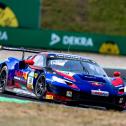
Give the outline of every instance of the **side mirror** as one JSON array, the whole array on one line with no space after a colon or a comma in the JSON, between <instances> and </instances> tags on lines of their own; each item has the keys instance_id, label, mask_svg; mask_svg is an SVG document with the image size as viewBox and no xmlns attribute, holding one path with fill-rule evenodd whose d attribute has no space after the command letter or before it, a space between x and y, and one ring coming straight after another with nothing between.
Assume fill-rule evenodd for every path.
<instances>
[{"instance_id":1,"label":"side mirror","mask_svg":"<svg viewBox=\"0 0 126 126\"><path fill-rule=\"evenodd\" d=\"M121 73L119 71L115 71L113 75L115 76L113 77L120 77Z\"/></svg>"},{"instance_id":2,"label":"side mirror","mask_svg":"<svg viewBox=\"0 0 126 126\"><path fill-rule=\"evenodd\" d=\"M34 61L32 60L24 60L24 63L29 65L33 65L34 63Z\"/></svg>"},{"instance_id":3,"label":"side mirror","mask_svg":"<svg viewBox=\"0 0 126 126\"><path fill-rule=\"evenodd\" d=\"M34 63L34 61L32 60L22 60L24 61L20 61L19 64L19 69L24 69L28 67L28 65L33 65Z\"/></svg>"}]
</instances>

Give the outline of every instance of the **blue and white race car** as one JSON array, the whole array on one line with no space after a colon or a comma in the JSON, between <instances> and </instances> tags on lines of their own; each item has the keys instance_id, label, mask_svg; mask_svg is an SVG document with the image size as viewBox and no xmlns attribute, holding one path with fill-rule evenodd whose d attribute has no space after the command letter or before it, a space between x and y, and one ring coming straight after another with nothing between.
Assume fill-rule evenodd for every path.
<instances>
[{"instance_id":1,"label":"blue and white race car","mask_svg":"<svg viewBox=\"0 0 126 126\"><path fill-rule=\"evenodd\" d=\"M45 99L52 100L65 103L82 104L94 105L103 106L107 108L122 110L125 109L126 101L125 88L124 83L120 76L119 72L115 72L114 77L110 78L100 66L94 61L90 59L81 56L61 53L47 52L42 52L29 57L25 60L21 60L11 57L6 60L0 64L0 92L3 93L6 91L13 92L24 96L28 96L35 97L41 100Z\"/></svg>"}]
</instances>

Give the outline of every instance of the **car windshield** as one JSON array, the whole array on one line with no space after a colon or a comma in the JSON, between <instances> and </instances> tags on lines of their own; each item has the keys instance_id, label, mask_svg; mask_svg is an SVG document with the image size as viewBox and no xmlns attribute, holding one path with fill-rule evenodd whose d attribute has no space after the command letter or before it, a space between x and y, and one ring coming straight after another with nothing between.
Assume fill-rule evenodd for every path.
<instances>
[{"instance_id":1,"label":"car windshield","mask_svg":"<svg viewBox=\"0 0 126 126\"><path fill-rule=\"evenodd\" d=\"M78 73L82 73L91 75L106 76L107 76L104 70L97 64L96 63L89 60L82 61L78 60L75 60L71 59L73 60L59 59L50 59L48 63L48 66L52 68L60 71L69 72Z\"/></svg>"}]
</instances>

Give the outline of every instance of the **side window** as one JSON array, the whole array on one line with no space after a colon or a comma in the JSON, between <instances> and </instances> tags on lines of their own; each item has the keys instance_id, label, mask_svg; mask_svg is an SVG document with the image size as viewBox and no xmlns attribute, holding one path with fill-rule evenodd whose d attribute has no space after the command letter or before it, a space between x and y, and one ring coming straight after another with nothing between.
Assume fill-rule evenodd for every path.
<instances>
[{"instance_id":1,"label":"side window","mask_svg":"<svg viewBox=\"0 0 126 126\"><path fill-rule=\"evenodd\" d=\"M34 62L34 66L42 67L45 66L45 56L43 55L36 55L33 60Z\"/></svg>"},{"instance_id":2,"label":"side window","mask_svg":"<svg viewBox=\"0 0 126 126\"><path fill-rule=\"evenodd\" d=\"M25 59L29 60L33 58L33 56L29 56Z\"/></svg>"}]
</instances>

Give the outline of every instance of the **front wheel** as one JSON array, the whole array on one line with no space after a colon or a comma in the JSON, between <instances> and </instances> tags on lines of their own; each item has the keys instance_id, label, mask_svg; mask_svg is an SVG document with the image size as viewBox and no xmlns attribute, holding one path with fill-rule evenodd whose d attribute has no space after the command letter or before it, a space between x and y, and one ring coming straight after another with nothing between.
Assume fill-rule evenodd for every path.
<instances>
[{"instance_id":1,"label":"front wheel","mask_svg":"<svg viewBox=\"0 0 126 126\"><path fill-rule=\"evenodd\" d=\"M7 66L6 66L2 67L2 69L0 71L0 93L4 93L5 92L5 88L7 84L8 72Z\"/></svg>"},{"instance_id":2,"label":"front wheel","mask_svg":"<svg viewBox=\"0 0 126 126\"><path fill-rule=\"evenodd\" d=\"M35 89L35 93L36 97L40 100L42 100L45 94L47 89L46 86L46 82L45 75L43 74L41 74L38 78L36 82Z\"/></svg>"}]
</instances>

